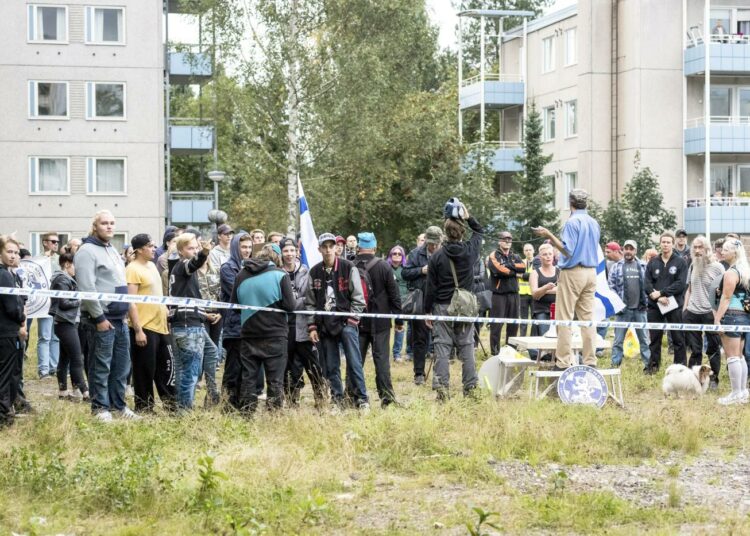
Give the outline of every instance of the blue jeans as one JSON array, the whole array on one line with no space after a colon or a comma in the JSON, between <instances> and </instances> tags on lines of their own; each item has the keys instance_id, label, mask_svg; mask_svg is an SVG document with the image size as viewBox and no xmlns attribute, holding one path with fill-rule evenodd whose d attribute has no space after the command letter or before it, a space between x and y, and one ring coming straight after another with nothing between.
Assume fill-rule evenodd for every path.
<instances>
[{"instance_id":1,"label":"blue jeans","mask_svg":"<svg viewBox=\"0 0 750 536\"><path fill-rule=\"evenodd\" d=\"M394 334L394 340L392 350L392 355L394 360L400 358L403 347L404 340L405 334L405 329L404 331L396 332Z\"/></svg>"},{"instance_id":2,"label":"blue jeans","mask_svg":"<svg viewBox=\"0 0 750 536\"><path fill-rule=\"evenodd\" d=\"M110 321L114 328L106 331L98 331L95 324L90 319L81 319L81 326L86 334L89 351L89 368L88 372L89 390L93 412L104 410L122 410L126 408L125 395L127 380L131 369L130 348L130 340L128 328L123 319Z\"/></svg>"},{"instance_id":3,"label":"blue jeans","mask_svg":"<svg viewBox=\"0 0 750 536\"><path fill-rule=\"evenodd\" d=\"M332 336L325 334L321 334L322 366L324 374L330 385L332 400L339 404L343 402L344 392L341 377L341 367L339 349L339 343L342 344L346 360L346 375L353 380L353 394L356 399L356 404L368 403L368 397L365 384L362 359L360 353L358 328L347 324L338 336Z\"/></svg>"},{"instance_id":4,"label":"blue jeans","mask_svg":"<svg viewBox=\"0 0 750 536\"><path fill-rule=\"evenodd\" d=\"M623 345L627 330L626 328L615 328L615 337L612 349L611 360L612 366L619 367L622 361L623 355ZM615 321L620 322L647 322L647 312L635 309L626 308L615 315ZM635 331L639 342L641 357L644 367L648 367L650 360L651 354L649 346L649 338L647 330L643 329L636 329Z\"/></svg>"},{"instance_id":5,"label":"blue jeans","mask_svg":"<svg viewBox=\"0 0 750 536\"><path fill-rule=\"evenodd\" d=\"M53 327L54 321L52 317L37 318L38 334L37 356L38 360L38 371L40 376L48 374L50 370L56 370L59 360L59 340L54 333Z\"/></svg>"},{"instance_id":6,"label":"blue jeans","mask_svg":"<svg viewBox=\"0 0 750 536\"><path fill-rule=\"evenodd\" d=\"M177 403L179 407L192 410L198 378L203 370L206 374L206 382L208 390L206 404L209 405L218 400L218 392L215 377L217 358L217 349L204 327L173 327L175 375L175 383L177 394Z\"/></svg>"}]
</instances>

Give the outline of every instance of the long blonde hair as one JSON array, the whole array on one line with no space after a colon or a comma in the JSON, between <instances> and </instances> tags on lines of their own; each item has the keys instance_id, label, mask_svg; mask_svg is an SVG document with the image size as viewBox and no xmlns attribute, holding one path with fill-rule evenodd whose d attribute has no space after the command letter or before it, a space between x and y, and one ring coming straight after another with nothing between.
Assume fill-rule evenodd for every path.
<instances>
[{"instance_id":1,"label":"long blonde hair","mask_svg":"<svg viewBox=\"0 0 750 536\"><path fill-rule=\"evenodd\" d=\"M742 285L746 290L750 285L750 265L748 262L744 247L740 241L735 239L729 239L724 242L723 249L734 252L734 261L732 265L738 273Z\"/></svg>"}]
</instances>

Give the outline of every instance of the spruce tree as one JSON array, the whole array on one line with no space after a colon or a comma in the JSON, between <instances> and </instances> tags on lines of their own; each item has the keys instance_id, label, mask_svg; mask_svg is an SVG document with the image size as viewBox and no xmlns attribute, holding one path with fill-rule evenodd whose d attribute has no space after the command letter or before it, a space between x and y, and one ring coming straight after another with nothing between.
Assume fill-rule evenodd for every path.
<instances>
[{"instance_id":1,"label":"spruce tree","mask_svg":"<svg viewBox=\"0 0 750 536\"><path fill-rule=\"evenodd\" d=\"M554 191L544 173L544 167L552 161L552 155L542 154L542 124L541 117L534 103L531 103L524 125L523 155L515 158L523 169L513 176L513 191L500 195L500 205L505 219L511 228L515 240L524 242L535 239L531 227L543 226L557 234L559 227L559 212L555 206Z\"/></svg>"}]
</instances>

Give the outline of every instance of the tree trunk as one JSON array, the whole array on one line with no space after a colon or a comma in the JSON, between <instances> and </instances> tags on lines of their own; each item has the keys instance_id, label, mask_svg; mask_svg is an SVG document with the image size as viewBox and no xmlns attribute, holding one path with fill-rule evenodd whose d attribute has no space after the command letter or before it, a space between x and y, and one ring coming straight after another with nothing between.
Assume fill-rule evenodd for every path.
<instances>
[{"instance_id":1,"label":"tree trunk","mask_svg":"<svg viewBox=\"0 0 750 536\"><path fill-rule=\"evenodd\" d=\"M297 185L299 173L298 159L299 151L299 111L298 92L299 64L296 52L297 40L297 18L298 0L292 0L290 8L289 31L287 38L290 45L290 54L287 58L287 74L285 81L287 95L286 104L286 112L288 123L287 141L288 145L286 153L287 167L287 187L288 203L287 236L295 239L298 219L297 198L298 198Z\"/></svg>"}]
</instances>

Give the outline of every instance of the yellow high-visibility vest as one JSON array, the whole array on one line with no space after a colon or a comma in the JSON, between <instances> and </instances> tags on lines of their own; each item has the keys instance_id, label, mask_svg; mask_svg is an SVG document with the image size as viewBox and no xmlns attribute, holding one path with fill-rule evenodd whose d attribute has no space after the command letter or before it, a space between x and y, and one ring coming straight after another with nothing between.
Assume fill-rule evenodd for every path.
<instances>
[{"instance_id":1,"label":"yellow high-visibility vest","mask_svg":"<svg viewBox=\"0 0 750 536\"><path fill-rule=\"evenodd\" d=\"M519 291L519 295L523 296L526 295L531 296L532 294L530 286L529 281L523 279L522 275L518 276ZM528 261L524 259L524 263L526 266L525 273L530 273L533 268L533 261Z\"/></svg>"}]
</instances>

